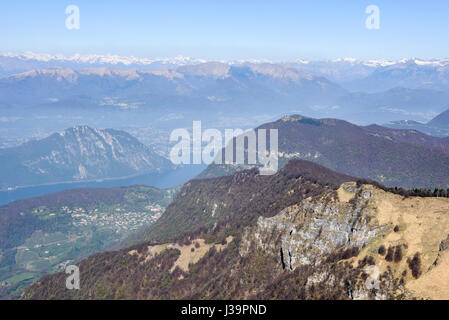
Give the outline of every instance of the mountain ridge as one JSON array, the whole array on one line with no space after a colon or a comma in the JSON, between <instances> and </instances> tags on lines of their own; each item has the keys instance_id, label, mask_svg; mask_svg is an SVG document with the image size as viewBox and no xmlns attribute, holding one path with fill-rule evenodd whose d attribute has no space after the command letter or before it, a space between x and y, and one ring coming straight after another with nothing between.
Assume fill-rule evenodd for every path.
<instances>
[{"instance_id":1,"label":"mountain ridge","mask_svg":"<svg viewBox=\"0 0 449 320\"><path fill-rule=\"evenodd\" d=\"M440 114L434 118L429 122L426 124L432 127L435 127L447 130L449 130L449 109Z\"/></svg>"},{"instance_id":2,"label":"mountain ridge","mask_svg":"<svg viewBox=\"0 0 449 320\"><path fill-rule=\"evenodd\" d=\"M0 150L0 157L4 166L0 174L3 188L75 181L92 180L108 178L117 178L144 173L162 171L172 168L171 163L141 143L127 132L110 129L103 130L93 129L87 126L77 126L58 133L55 133L44 139L27 142L20 146Z\"/></svg>"},{"instance_id":3,"label":"mountain ridge","mask_svg":"<svg viewBox=\"0 0 449 320\"><path fill-rule=\"evenodd\" d=\"M81 290L65 290L64 272L45 276L26 290L24 299L407 299L446 296L443 285L449 278L447 271L447 252L439 245L447 239L448 232L444 210L449 210L449 199L406 197L383 190L382 186L377 186L340 174L308 161L293 160L273 176L259 176L256 170L239 172L232 176L192 181L183 187L158 223L151 227L145 242L118 251L96 254L80 262ZM379 269L379 288L373 291L365 285L369 270L374 267ZM435 287L433 279L438 274L445 279ZM431 242L420 239L429 232L433 233ZM178 228L191 221L193 228Z\"/></svg>"},{"instance_id":4,"label":"mountain ridge","mask_svg":"<svg viewBox=\"0 0 449 320\"><path fill-rule=\"evenodd\" d=\"M257 129L278 129L279 140L278 145L280 166L285 165L289 159L296 158L312 161L337 171L354 176L375 180L390 187L419 188L449 188L449 183L447 179L449 175L449 139L428 136L413 130L396 130L375 125L363 127L352 124L346 121L331 118L315 119L292 114L273 122L262 125ZM207 177L235 172L239 168L232 168L228 166L211 164L199 177Z\"/></svg>"}]
</instances>

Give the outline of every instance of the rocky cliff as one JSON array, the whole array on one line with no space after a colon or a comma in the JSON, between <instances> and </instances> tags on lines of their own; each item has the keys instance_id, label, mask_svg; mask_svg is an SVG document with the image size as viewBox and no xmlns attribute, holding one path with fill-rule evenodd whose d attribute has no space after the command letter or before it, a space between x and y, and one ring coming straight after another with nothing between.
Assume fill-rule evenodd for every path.
<instances>
[{"instance_id":1,"label":"rocky cliff","mask_svg":"<svg viewBox=\"0 0 449 320\"><path fill-rule=\"evenodd\" d=\"M347 297L354 299L374 298L379 299L402 298L449 298L446 288L448 284L449 274L446 270L447 256L446 251L449 232L449 199L411 197L407 198L383 191L371 185L358 185L355 183L345 183L334 193L327 193L315 198L306 199L299 204L285 209L272 218L259 218L256 226L247 229L240 248L242 258L258 251L277 257L285 273L311 266L313 271L308 275L305 288L318 284L329 286L343 285L329 267L329 263L355 270L360 267L358 276L351 278L352 285L347 286ZM366 283L370 279L374 283Z\"/></svg>"}]
</instances>

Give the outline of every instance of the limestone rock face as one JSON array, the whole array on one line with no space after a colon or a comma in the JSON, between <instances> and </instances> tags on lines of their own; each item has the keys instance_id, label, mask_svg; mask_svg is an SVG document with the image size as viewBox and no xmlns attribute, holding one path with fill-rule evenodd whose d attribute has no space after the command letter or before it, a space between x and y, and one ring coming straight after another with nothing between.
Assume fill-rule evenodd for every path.
<instances>
[{"instance_id":1,"label":"limestone rock face","mask_svg":"<svg viewBox=\"0 0 449 320\"><path fill-rule=\"evenodd\" d=\"M326 194L318 198L305 200L299 204L287 208L274 217L267 218L259 217L255 230L249 229L245 235L241 252L243 256L254 246L258 249L269 252L274 255L280 255L285 268L294 270L301 265L317 265L331 253L342 248L357 248L357 252L378 235L379 226L370 224L373 214L373 210L370 200L373 194L368 190L364 190L363 187L357 188L349 185L350 191L354 192L355 196L351 202L341 202L335 193Z\"/></svg>"},{"instance_id":2,"label":"limestone rock face","mask_svg":"<svg viewBox=\"0 0 449 320\"><path fill-rule=\"evenodd\" d=\"M270 217L259 217L255 226L247 228L242 239L239 253L243 257L251 256L257 251L275 258L281 266L279 274L306 270L305 291L310 292L315 286L340 287L347 287L347 297L351 299L449 298L445 290L449 281L449 273L445 269L449 264L449 257L447 253L449 228L449 200L438 198L405 197L381 190L371 185L359 185L352 182L343 184L337 191L330 191L313 198L308 198L283 210L277 215ZM351 278L351 284L347 286L336 272L339 267L346 268L345 272L358 271L357 276ZM420 265L412 267L413 261ZM379 250L382 246L384 253Z\"/></svg>"}]
</instances>

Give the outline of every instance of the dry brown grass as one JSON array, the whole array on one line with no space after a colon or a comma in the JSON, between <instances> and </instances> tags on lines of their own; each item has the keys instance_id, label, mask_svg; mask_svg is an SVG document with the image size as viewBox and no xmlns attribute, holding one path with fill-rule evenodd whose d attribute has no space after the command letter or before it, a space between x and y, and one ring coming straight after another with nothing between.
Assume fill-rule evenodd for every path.
<instances>
[{"instance_id":1,"label":"dry brown grass","mask_svg":"<svg viewBox=\"0 0 449 320\"><path fill-rule=\"evenodd\" d=\"M374 213L373 218L370 224L377 227L381 226L384 230L377 239L373 241L360 253L359 257L370 255L376 257L376 264L383 273L388 265L399 279L404 271L408 269L407 258L412 259L414 254L419 252L422 260L422 275L418 280L412 277L411 272L407 272L406 281L406 288L416 297L420 298L449 299L449 254L445 253L441 258L441 262L436 266L432 266L438 256L440 243L449 236L449 198L429 198L415 197L405 198L401 196L386 192L370 185L364 185L364 189L373 192L374 196L369 203ZM377 254L379 246L383 245L387 248L406 244L402 250L404 258L396 263L387 261ZM343 186L339 190L338 194L341 202L348 202L355 194L348 193ZM398 225L398 231L394 232L394 227Z\"/></svg>"},{"instance_id":2,"label":"dry brown grass","mask_svg":"<svg viewBox=\"0 0 449 320\"><path fill-rule=\"evenodd\" d=\"M176 261L171 269L172 273L178 266L182 271L188 272L189 264L194 264L196 263L207 254L212 247L215 247L218 252L219 252L225 249L229 243L233 241L233 236L226 237L227 242L228 243L224 245L220 244L207 244L204 239L198 239L192 240L190 245L180 245L176 243L172 243L153 246L148 246L148 253L145 259L145 263L162 252L167 249L175 249L180 251L180 255ZM139 253L135 250L129 252L131 255ZM194 249L192 252L192 248Z\"/></svg>"},{"instance_id":3,"label":"dry brown grass","mask_svg":"<svg viewBox=\"0 0 449 320\"><path fill-rule=\"evenodd\" d=\"M349 182L344 184L337 190L338 197L340 202L349 202L353 197L354 199L355 194L347 191L346 189L349 187L355 187L357 183L353 182Z\"/></svg>"}]
</instances>

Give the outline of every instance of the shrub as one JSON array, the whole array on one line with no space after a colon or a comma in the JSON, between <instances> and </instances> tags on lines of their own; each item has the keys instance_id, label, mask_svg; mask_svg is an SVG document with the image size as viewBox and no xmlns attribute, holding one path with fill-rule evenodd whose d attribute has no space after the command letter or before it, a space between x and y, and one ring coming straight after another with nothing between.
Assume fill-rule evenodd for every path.
<instances>
[{"instance_id":1,"label":"shrub","mask_svg":"<svg viewBox=\"0 0 449 320\"><path fill-rule=\"evenodd\" d=\"M384 245L381 245L378 250L378 253L383 256L386 254L386 249Z\"/></svg>"},{"instance_id":2,"label":"shrub","mask_svg":"<svg viewBox=\"0 0 449 320\"><path fill-rule=\"evenodd\" d=\"M362 268L366 266L367 265L375 265L375 259L371 256L365 256L362 261L361 259L358 263L360 268Z\"/></svg>"},{"instance_id":3,"label":"shrub","mask_svg":"<svg viewBox=\"0 0 449 320\"><path fill-rule=\"evenodd\" d=\"M394 256L394 262L398 263L402 260L403 256L402 251L402 246L398 245L397 247L396 245Z\"/></svg>"},{"instance_id":4,"label":"shrub","mask_svg":"<svg viewBox=\"0 0 449 320\"><path fill-rule=\"evenodd\" d=\"M394 228L394 232L398 232L399 231L399 227L397 224Z\"/></svg>"},{"instance_id":5,"label":"shrub","mask_svg":"<svg viewBox=\"0 0 449 320\"><path fill-rule=\"evenodd\" d=\"M349 259L358 255L359 251L358 247L351 247L353 248L349 248L342 252L341 258L344 260Z\"/></svg>"},{"instance_id":6,"label":"shrub","mask_svg":"<svg viewBox=\"0 0 449 320\"><path fill-rule=\"evenodd\" d=\"M370 265L375 265L375 260L372 256L368 256L366 259L367 264Z\"/></svg>"},{"instance_id":7,"label":"shrub","mask_svg":"<svg viewBox=\"0 0 449 320\"><path fill-rule=\"evenodd\" d=\"M386 261L391 262L394 260L394 249L391 247L389 247L386 255L385 258Z\"/></svg>"},{"instance_id":8,"label":"shrub","mask_svg":"<svg viewBox=\"0 0 449 320\"><path fill-rule=\"evenodd\" d=\"M345 249L341 249L330 254L327 259L326 261L329 262L334 262L342 260L351 259L349 258L356 257L359 253L359 248L357 247L353 247Z\"/></svg>"},{"instance_id":9,"label":"shrub","mask_svg":"<svg viewBox=\"0 0 449 320\"><path fill-rule=\"evenodd\" d=\"M419 278L422 272L421 269L421 258L419 252L417 252L411 260L409 258L408 263L410 270L411 268L412 275L415 279Z\"/></svg>"}]
</instances>

